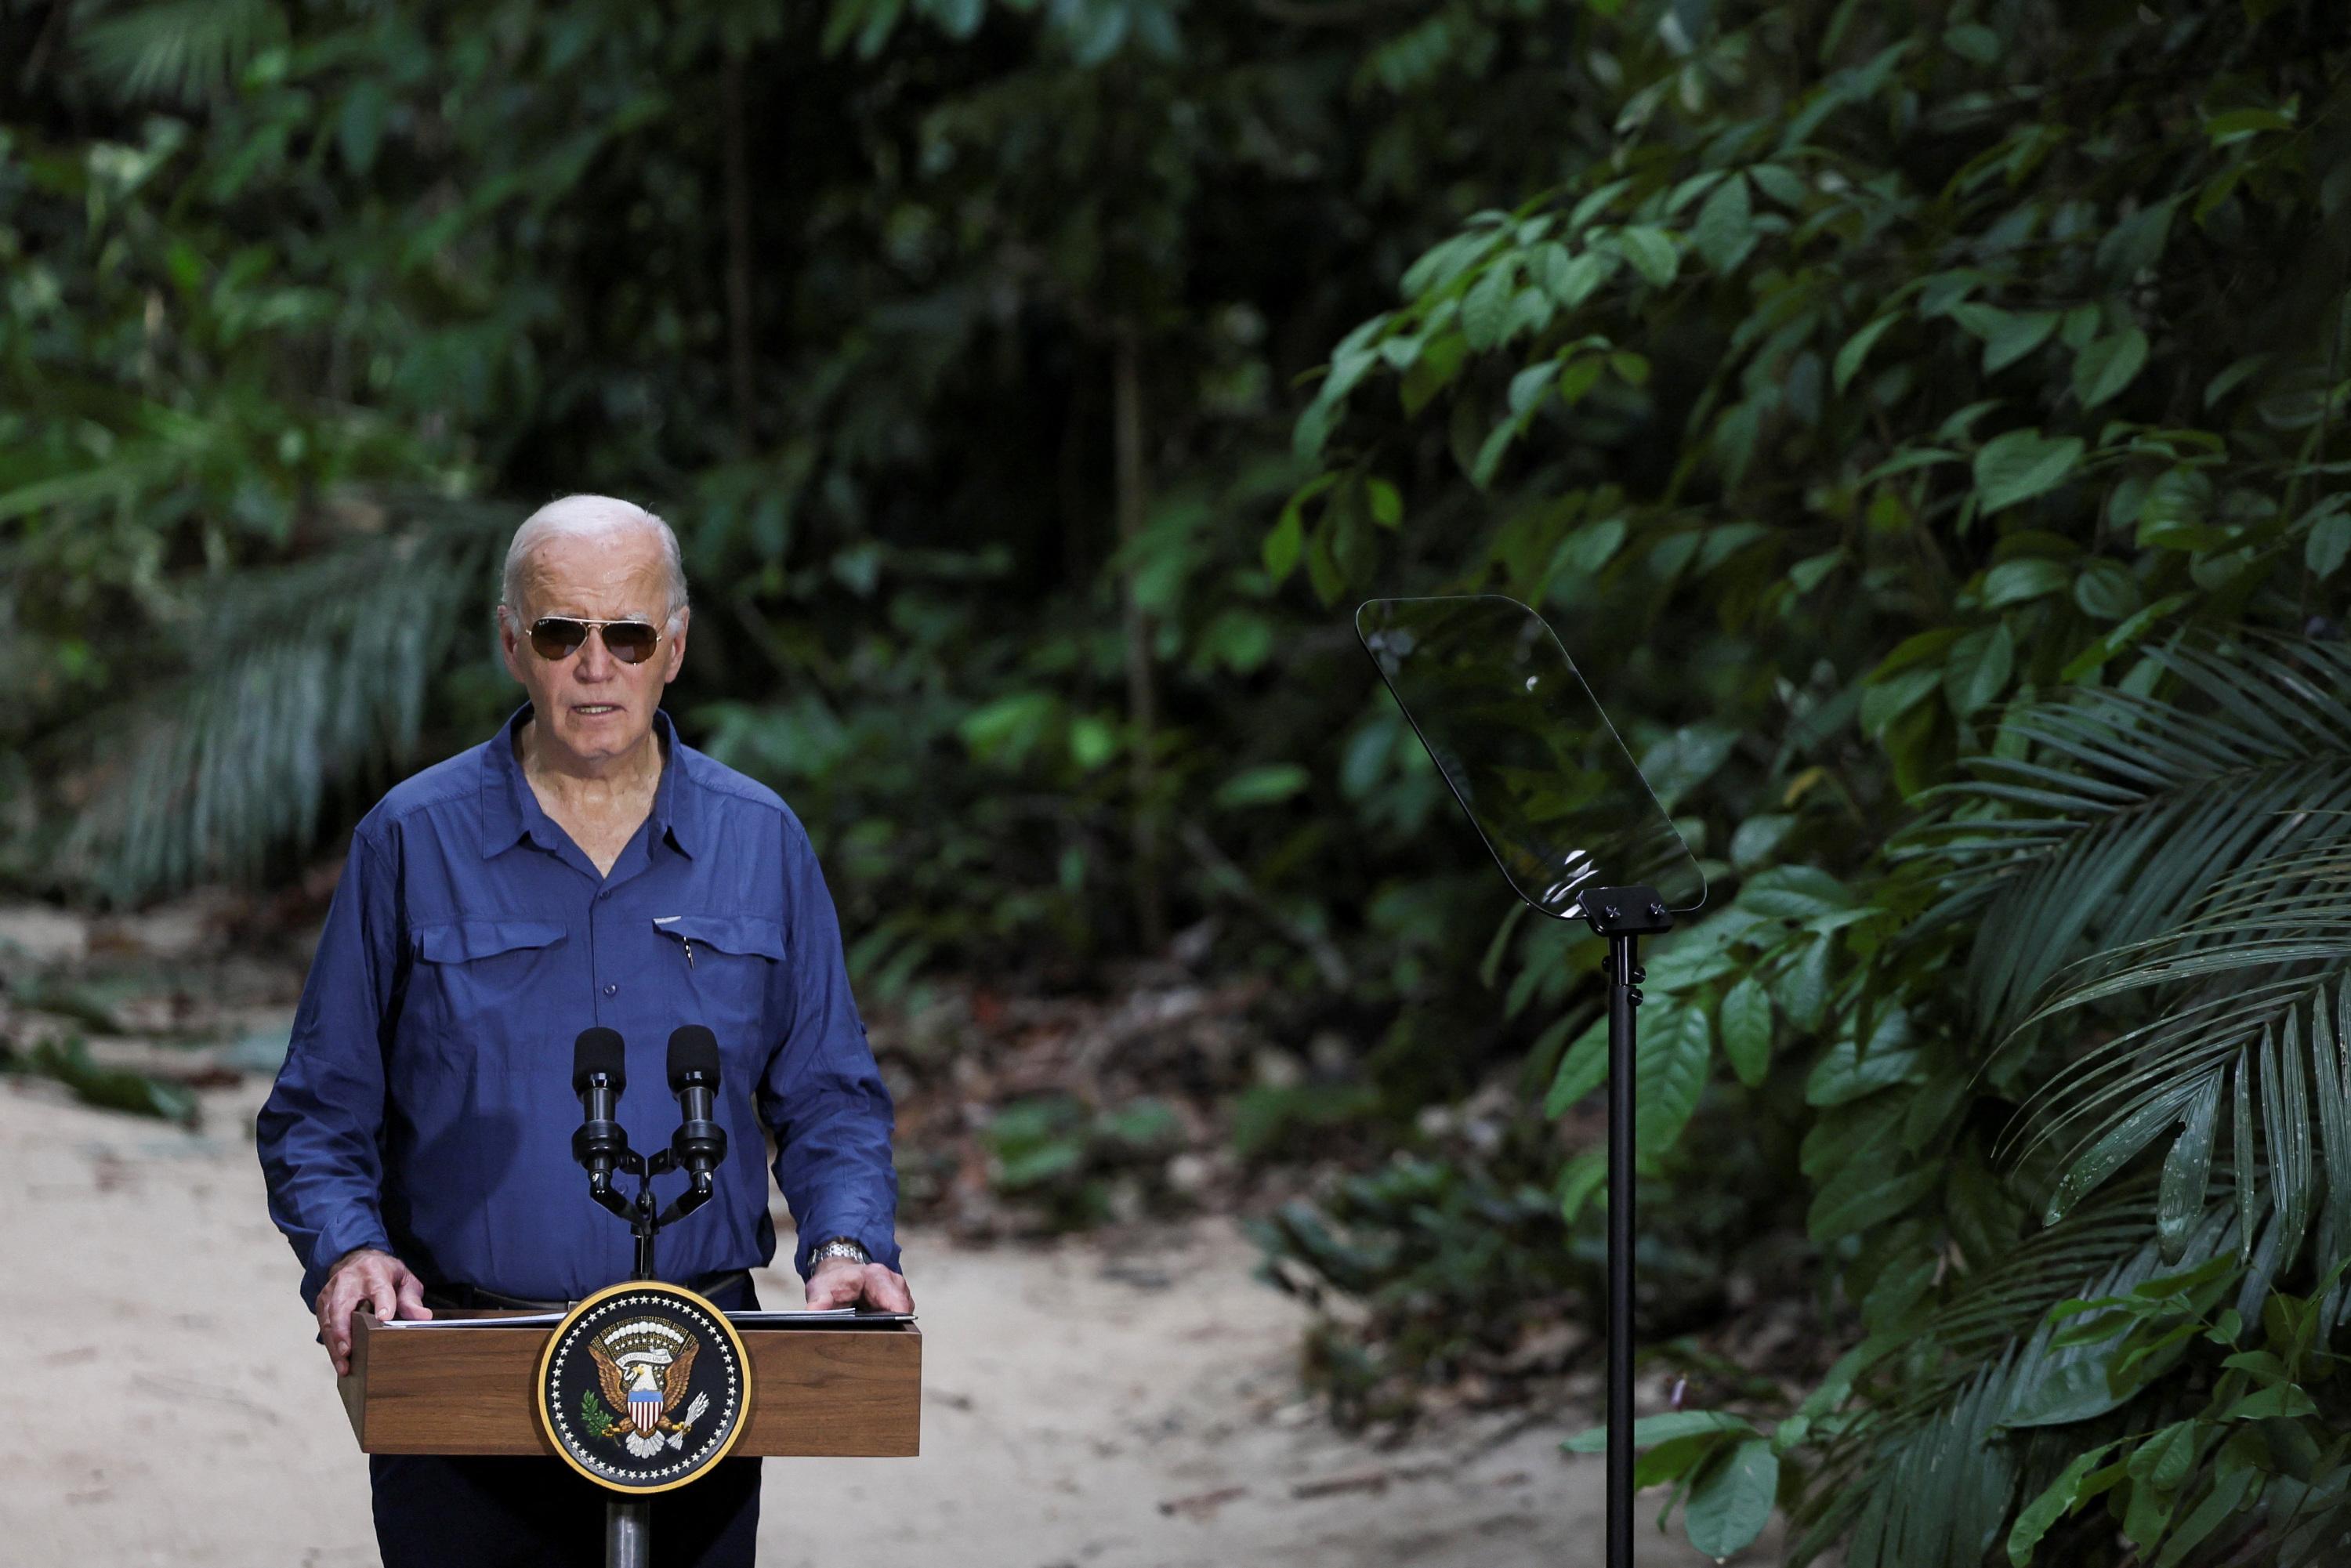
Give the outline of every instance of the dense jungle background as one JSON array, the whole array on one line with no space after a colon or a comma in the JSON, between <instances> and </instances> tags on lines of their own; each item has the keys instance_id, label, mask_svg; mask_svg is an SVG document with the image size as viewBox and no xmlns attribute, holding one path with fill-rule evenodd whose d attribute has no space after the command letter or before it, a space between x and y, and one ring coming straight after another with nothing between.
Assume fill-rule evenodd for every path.
<instances>
[{"instance_id":1,"label":"dense jungle background","mask_svg":"<svg viewBox=\"0 0 2351 1568\"><path fill-rule=\"evenodd\" d=\"M2349 14L2325 0L713 0L709 5L0 0L0 808L14 894L101 917L210 889L222 938L299 966L350 823L397 777L483 737L517 699L490 653L496 557L528 509L574 489L629 496L677 528L695 593L692 653L669 705L694 743L780 789L816 836L894 1089L909 1216L980 1238L1240 1213L1273 1280L1314 1311L1297 1365L1335 1421L1376 1437L1461 1406L1554 1408L1599 1351L1601 945L1517 907L1355 643L1349 614L1369 594L1499 591L1551 616L1708 873L1708 911L1653 952L1640 1063L1646 1483L1670 1487L1689 1543L1721 1558L1783 1516L1789 1561L1902 1568L2338 1562L2351 1539L2351 1392L2339 1374L2351 1239L2351 580ZM153 973L11 959L6 1066L120 1108L183 1118L231 1052L183 976L138 1053L99 1051Z\"/></svg>"}]
</instances>

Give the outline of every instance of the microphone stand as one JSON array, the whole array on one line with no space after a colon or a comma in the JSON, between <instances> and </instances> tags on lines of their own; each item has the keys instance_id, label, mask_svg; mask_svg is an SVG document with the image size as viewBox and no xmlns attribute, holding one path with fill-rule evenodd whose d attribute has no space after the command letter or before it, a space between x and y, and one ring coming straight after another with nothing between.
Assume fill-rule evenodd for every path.
<instances>
[{"instance_id":1,"label":"microphone stand","mask_svg":"<svg viewBox=\"0 0 2351 1568\"><path fill-rule=\"evenodd\" d=\"M690 1171L691 1186L664 1208L657 1210L652 1188L653 1176L686 1166L672 1147L662 1148L647 1158L623 1141L612 1154L611 1173L591 1173L590 1195L599 1205L629 1223L633 1239L633 1279L654 1281L655 1236L660 1228L705 1205L715 1194L715 1173L706 1167ZM607 1496L605 1568L650 1568L651 1498ZM616 1173L637 1176L638 1188L632 1199L615 1189L611 1177Z\"/></svg>"},{"instance_id":2,"label":"microphone stand","mask_svg":"<svg viewBox=\"0 0 2351 1568\"><path fill-rule=\"evenodd\" d=\"M625 1145L613 1156L614 1173L636 1176L639 1185L633 1199L616 1190L608 1177L591 1177L590 1195L601 1206L629 1223L633 1239L632 1278L654 1281L654 1242L657 1230L709 1202L715 1192L715 1174L705 1168L691 1173L692 1185L666 1207L657 1210L652 1188L653 1177L684 1166L671 1148L659 1149L649 1159Z\"/></svg>"},{"instance_id":3,"label":"microphone stand","mask_svg":"<svg viewBox=\"0 0 2351 1568\"><path fill-rule=\"evenodd\" d=\"M1636 1011L1643 999L1637 946L1640 936L1669 932L1674 921L1663 899L1653 887L1635 886L1592 889L1582 895L1581 913L1594 932L1608 937L1609 954L1603 966L1608 983L1609 1053L1608 1078L1606 1464L1606 1563L1609 1568L1633 1568L1634 1447L1633 1429L1634 1216Z\"/></svg>"}]
</instances>

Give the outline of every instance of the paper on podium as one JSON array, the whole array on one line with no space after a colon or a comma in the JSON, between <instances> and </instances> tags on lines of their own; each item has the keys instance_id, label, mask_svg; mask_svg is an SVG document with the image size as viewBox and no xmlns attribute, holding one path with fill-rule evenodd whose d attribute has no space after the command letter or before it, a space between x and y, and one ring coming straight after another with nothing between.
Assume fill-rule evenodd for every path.
<instances>
[{"instance_id":1,"label":"paper on podium","mask_svg":"<svg viewBox=\"0 0 2351 1568\"><path fill-rule=\"evenodd\" d=\"M739 1311L727 1312L723 1315L740 1328L788 1328L795 1326L848 1327L914 1322L914 1313L883 1312L849 1307L837 1308ZM552 1328L561 1322L565 1314L554 1312L518 1312L471 1317L438 1317L427 1320L397 1320L377 1325L387 1330L446 1330L477 1328Z\"/></svg>"}]
</instances>

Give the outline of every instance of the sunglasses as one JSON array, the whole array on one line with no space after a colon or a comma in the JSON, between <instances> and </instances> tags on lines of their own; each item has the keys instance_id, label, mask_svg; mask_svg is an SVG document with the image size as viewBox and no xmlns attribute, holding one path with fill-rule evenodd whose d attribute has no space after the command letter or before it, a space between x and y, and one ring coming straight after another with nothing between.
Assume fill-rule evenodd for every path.
<instances>
[{"instance_id":1,"label":"sunglasses","mask_svg":"<svg viewBox=\"0 0 2351 1568\"><path fill-rule=\"evenodd\" d=\"M560 662L582 647L591 628L600 631L605 648L622 664L640 664L652 656L662 636L657 626L639 620L594 621L549 615L533 622L527 632L533 650L545 661Z\"/></svg>"}]
</instances>

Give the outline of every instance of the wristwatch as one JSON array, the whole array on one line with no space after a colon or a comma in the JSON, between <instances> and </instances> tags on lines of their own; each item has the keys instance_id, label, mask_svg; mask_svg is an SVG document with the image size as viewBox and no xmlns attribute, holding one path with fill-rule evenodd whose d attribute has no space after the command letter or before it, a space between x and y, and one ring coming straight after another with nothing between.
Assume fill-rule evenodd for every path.
<instances>
[{"instance_id":1,"label":"wristwatch","mask_svg":"<svg viewBox=\"0 0 2351 1568\"><path fill-rule=\"evenodd\" d=\"M845 1259L862 1266L872 1260L870 1255L858 1240L843 1236L838 1236L820 1243L812 1249L809 1256L809 1270L811 1276L826 1261L836 1259Z\"/></svg>"}]
</instances>

